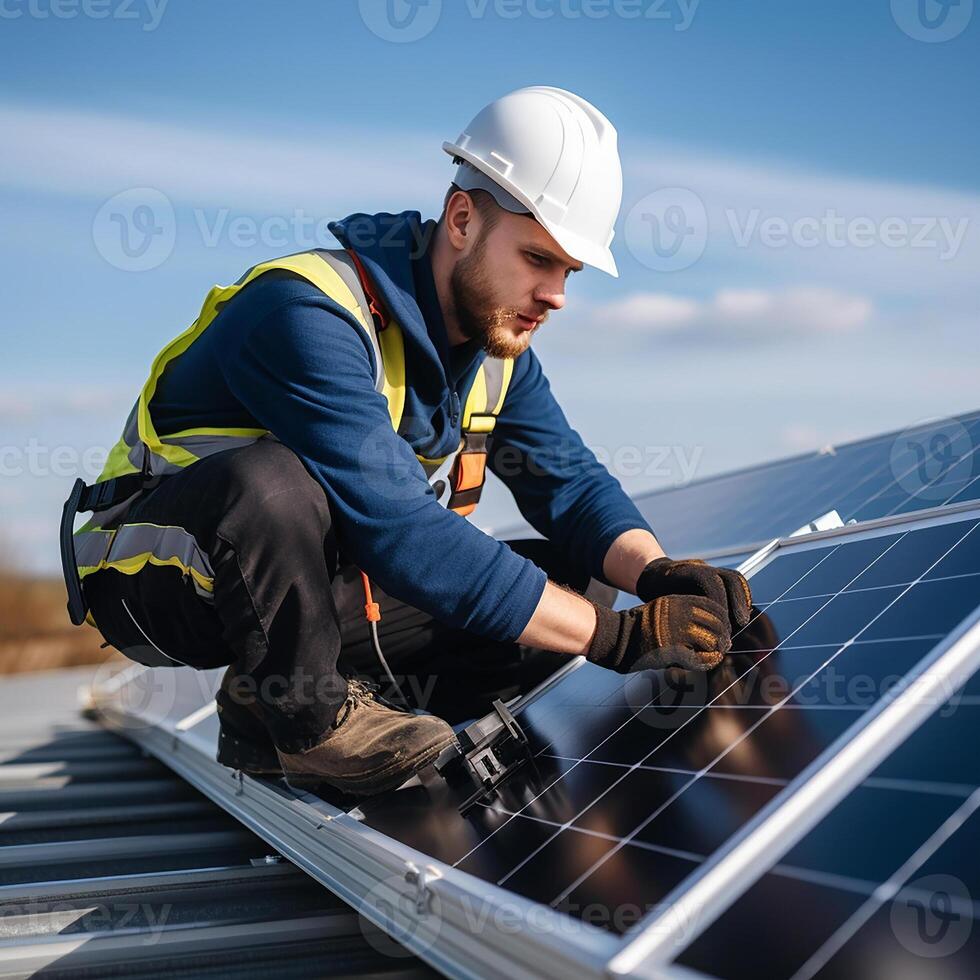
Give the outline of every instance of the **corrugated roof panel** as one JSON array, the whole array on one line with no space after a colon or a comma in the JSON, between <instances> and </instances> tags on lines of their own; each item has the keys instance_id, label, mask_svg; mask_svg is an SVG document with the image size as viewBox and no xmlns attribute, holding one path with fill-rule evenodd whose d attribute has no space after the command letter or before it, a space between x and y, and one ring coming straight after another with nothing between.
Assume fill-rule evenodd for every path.
<instances>
[{"instance_id":1,"label":"corrugated roof panel","mask_svg":"<svg viewBox=\"0 0 980 980\"><path fill-rule=\"evenodd\" d=\"M167 976L250 977L270 973L285 977L385 975L411 977L433 975L430 970L165 767L128 742L79 716L76 689L91 677L92 668L11 678L0 689L0 977L33 975L42 970L47 977Z\"/></svg>"}]
</instances>

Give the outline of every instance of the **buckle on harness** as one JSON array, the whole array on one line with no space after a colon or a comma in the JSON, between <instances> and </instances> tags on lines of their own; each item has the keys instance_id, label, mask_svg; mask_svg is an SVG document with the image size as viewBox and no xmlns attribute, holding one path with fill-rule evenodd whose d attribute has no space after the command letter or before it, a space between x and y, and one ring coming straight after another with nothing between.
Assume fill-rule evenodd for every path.
<instances>
[{"instance_id":1,"label":"buckle on harness","mask_svg":"<svg viewBox=\"0 0 980 980\"><path fill-rule=\"evenodd\" d=\"M148 478L148 474L144 472L110 479L87 486L81 478L76 478L68 498L64 504L59 533L62 568L68 597L67 610L72 624L78 626L84 622L89 609L78 573L74 543L74 518L81 512L105 510L143 490L150 490L160 482L162 476Z\"/></svg>"},{"instance_id":2,"label":"buckle on harness","mask_svg":"<svg viewBox=\"0 0 980 980\"><path fill-rule=\"evenodd\" d=\"M456 736L457 745L452 744L442 751L433 764L435 769L452 788L468 793L459 807L459 812L464 813L480 800L489 796L500 783L531 758L527 736L505 704L499 698L493 702L494 713L470 725Z\"/></svg>"},{"instance_id":3,"label":"buckle on harness","mask_svg":"<svg viewBox=\"0 0 980 980\"><path fill-rule=\"evenodd\" d=\"M83 493L87 486L81 478L76 478L69 496L64 505L60 528L60 547L63 573L68 596L67 608L69 617L73 625L79 626L84 622L89 608L83 592L76 564L73 534L75 517L78 512Z\"/></svg>"}]
</instances>

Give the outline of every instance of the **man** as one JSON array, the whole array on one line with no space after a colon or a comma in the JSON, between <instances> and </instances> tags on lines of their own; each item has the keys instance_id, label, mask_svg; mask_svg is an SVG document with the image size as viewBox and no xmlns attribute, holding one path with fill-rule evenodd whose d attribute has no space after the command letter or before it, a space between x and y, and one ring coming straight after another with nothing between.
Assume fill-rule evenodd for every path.
<instances>
[{"instance_id":1,"label":"man","mask_svg":"<svg viewBox=\"0 0 980 980\"><path fill-rule=\"evenodd\" d=\"M703 670L718 664L750 610L749 586L734 572L666 558L648 523L569 425L530 346L534 334L565 302L565 280L588 263L617 276L609 246L623 191L615 129L590 103L565 90L536 86L511 93L483 109L455 143L443 145L458 166L438 221L421 222L418 212L352 215L329 226L344 249L302 253L253 267L234 286L212 289L196 322L159 354L118 446L80 506L96 516L74 535L75 559L90 617L110 643L141 662L228 668L217 697L221 731L218 760L253 773L284 774L293 785L366 795L395 787L435 757L454 737L449 723L486 711L492 698L523 692L572 654L621 672L674 665ZM479 497L486 465L499 475L544 541L500 543L465 520ZM352 673L381 676L389 663L415 683L411 701L430 712L398 710ZM619 613L608 608L615 587L638 595L645 604ZM371 582L380 587L381 645Z\"/></svg>"}]
</instances>

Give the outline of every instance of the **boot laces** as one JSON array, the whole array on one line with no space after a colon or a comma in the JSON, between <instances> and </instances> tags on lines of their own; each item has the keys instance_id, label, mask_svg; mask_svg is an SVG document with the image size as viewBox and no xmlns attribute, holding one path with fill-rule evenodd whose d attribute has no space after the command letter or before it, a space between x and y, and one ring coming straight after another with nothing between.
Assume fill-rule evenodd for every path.
<instances>
[{"instance_id":1,"label":"boot laces","mask_svg":"<svg viewBox=\"0 0 980 980\"><path fill-rule=\"evenodd\" d=\"M349 678L348 683L348 693L331 727L335 729L341 726L350 714L358 705L369 703L375 699L375 694L379 689L378 685L368 681L364 681L356 678Z\"/></svg>"}]
</instances>

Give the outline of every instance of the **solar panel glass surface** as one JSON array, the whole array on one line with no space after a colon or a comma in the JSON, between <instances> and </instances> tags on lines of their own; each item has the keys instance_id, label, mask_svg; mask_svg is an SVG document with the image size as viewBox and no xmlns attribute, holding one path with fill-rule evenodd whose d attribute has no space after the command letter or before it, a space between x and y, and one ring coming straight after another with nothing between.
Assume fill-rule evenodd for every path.
<instances>
[{"instance_id":1,"label":"solar panel glass surface","mask_svg":"<svg viewBox=\"0 0 980 980\"><path fill-rule=\"evenodd\" d=\"M973 748L980 726L980 673L942 706L812 830L734 902L679 958L680 964L715 977L817 977L892 976L958 978L977 976L980 966L980 762Z\"/></svg>"},{"instance_id":2,"label":"solar panel glass surface","mask_svg":"<svg viewBox=\"0 0 980 980\"><path fill-rule=\"evenodd\" d=\"M584 664L520 712L519 719L530 739L533 758L487 801L460 815L454 795L444 787L418 786L363 805L366 823L469 873L622 934L717 851L838 740L855 732L865 712L899 684L980 602L980 534L975 517L860 536L842 535L820 545L781 551L751 579L759 613L739 635L723 666L705 676L672 670L623 676Z\"/></svg>"},{"instance_id":3,"label":"solar panel glass surface","mask_svg":"<svg viewBox=\"0 0 980 980\"><path fill-rule=\"evenodd\" d=\"M633 497L640 511L652 525L665 549L672 555L711 555L736 548L753 548L773 538L787 535L834 508L845 522L866 520L980 499L980 416L974 414L940 421L837 447L830 452L809 454Z\"/></svg>"}]
</instances>

